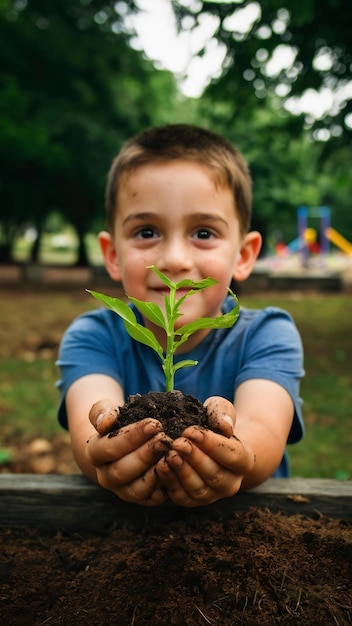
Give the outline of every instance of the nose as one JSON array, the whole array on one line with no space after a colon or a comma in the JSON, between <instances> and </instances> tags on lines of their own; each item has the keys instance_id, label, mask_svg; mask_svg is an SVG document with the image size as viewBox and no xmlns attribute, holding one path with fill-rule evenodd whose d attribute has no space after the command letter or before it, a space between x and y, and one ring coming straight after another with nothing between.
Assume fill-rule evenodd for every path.
<instances>
[{"instance_id":1,"label":"nose","mask_svg":"<svg viewBox=\"0 0 352 626\"><path fill-rule=\"evenodd\" d=\"M192 260L190 247L187 243L184 238L175 235L162 242L159 251L157 268L167 275L177 275L188 272L192 266Z\"/></svg>"}]
</instances>

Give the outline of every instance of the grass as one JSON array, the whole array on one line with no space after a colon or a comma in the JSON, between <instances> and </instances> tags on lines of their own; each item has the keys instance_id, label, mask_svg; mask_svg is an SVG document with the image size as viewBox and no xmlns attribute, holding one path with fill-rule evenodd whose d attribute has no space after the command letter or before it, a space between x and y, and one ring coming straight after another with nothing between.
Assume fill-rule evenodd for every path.
<instances>
[{"instance_id":1,"label":"grass","mask_svg":"<svg viewBox=\"0 0 352 626\"><path fill-rule=\"evenodd\" d=\"M352 395L351 375L352 345L351 320L351 298L347 295L324 294L308 295L300 293L240 297L240 304L254 308L260 308L269 304L284 308L292 314L301 333L305 350L305 362L306 376L302 385L303 409L306 428L305 438L298 445L289 446L292 475L296 476L341 479L352 479L352 440L351 417ZM0 293L1 303L0 348L0 394L1 434L0 449L5 447L14 439L26 439L37 436L52 437L61 432L56 420L56 413L59 396L55 386L58 374L55 364L58 344L65 329L75 316L84 311L95 307L97 303L81 289L64 293L39 291L35 293L4 290Z\"/></svg>"},{"instance_id":2,"label":"grass","mask_svg":"<svg viewBox=\"0 0 352 626\"><path fill-rule=\"evenodd\" d=\"M351 321L351 298L347 295L324 294L318 295L294 294L290 295L270 297L270 303L288 310L293 316L301 334L304 346L306 375L302 382L301 393L304 401L303 412L306 428L305 437L300 443L289 447L292 475L299 476L344 479L352 478L352 442L351 419L352 394L351 375L352 344ZM242 299L242 304L257 307L265 306L268 300L261 298Z\"/></svg>"},{"instance_id":3,"label":"grass","mask_svg":"<svg viewBox=\"0 0 352 626\"><path fill-rule=\"evenodd\" d=\"M76 293L42 292L34 293L9 290L1 290L0 357L0 411L2 423L0 447L4 446L15 437L34 437L39 436L50 437L61 432L56 419L56 414L59 395L54 383L58 378L58 371L55 364L59 342L66 327L80 313L96 306L92 298L81 289Z\"/></svg>"}]
</instances>

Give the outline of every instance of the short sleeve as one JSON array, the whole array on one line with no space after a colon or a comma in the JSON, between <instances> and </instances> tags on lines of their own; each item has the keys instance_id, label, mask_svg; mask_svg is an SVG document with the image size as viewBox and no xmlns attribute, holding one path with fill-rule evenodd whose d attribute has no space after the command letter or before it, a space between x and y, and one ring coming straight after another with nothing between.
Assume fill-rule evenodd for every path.
<instances>
[{"instance_id":1,"label":"short sleeve","mask_svg":"<svg viewBox=\"0 0 352 626\"><path fill-rule=\"evenodd\" d=\"M285 311L272 307L268 307L263 312L253 323L248 326L248 331L243 352L243 362L236 379L236 386L247 380L258 378L270 380L277 383L287 390L293 401L295 412L294 418L287 443L293 443L298 441L302 438L304 430L302 415L301 411L302 401L299 395L300 381L304 375L303 362L303 347L299 333L290 315Z\"/></svg>"},{"instance_id":2,"label":"short sleeve","mask_svg":"<svg viewBox=\"0 0 352 626\"><path fill-rule=\"evenodd\" d=\"M118 339L118 329L116 325L117 316L111 312L103 309L99 309L82 315L73 322L66 332L61 342L57 364L60 371L61 377L57 384L61 397L58 415L60 424L67 429L67 420L64 402L65 396L70 386L81 377L92 374L104 374L112 377L121 384L122 370L119 366L123 357L123 333L121 333L121 350L117 349L115 343Z\"/></svg>"}]
</instances>

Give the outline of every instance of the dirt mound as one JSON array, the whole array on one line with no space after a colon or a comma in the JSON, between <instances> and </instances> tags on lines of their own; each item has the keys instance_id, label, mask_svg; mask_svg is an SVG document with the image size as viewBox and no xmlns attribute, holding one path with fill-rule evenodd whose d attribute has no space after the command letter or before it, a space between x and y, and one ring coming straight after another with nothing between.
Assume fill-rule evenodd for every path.
<instances>
[{"instance_id":1,"label":"dirt mound","mask_svg":"<svg viewBox=\"0 0 352 626\"><path fill-rule=\"evenodd\" d=\"M254 508L244 513L234 513L230 519L205 520L198 513L189 511L166 524L142 512L139 521L98 536L71 534L45 534L21 528L2 530L0 544L0 613L8 626L34 624L66 625L171 626L232 626L239 624L346 625L352 622L352 526L343 522L322 517L313 520L297 515L289 516Z\"/></svg>"}]
</instances>

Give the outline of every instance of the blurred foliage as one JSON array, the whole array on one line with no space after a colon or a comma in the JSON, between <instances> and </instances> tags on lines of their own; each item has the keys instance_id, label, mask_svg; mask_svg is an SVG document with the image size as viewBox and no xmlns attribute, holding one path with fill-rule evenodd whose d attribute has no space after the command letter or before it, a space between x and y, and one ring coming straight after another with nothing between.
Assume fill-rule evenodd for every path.
<instances>
[{"instance_id":1,"label":"blurred foliage","mask_svg":"<svg viewBox=\"0 0 352 626\"><path fill-rule=\"evenodd\" d=\"M124 16L135 9L133 1L115 3L110 0L3 0L0 6L0 132L1 136L0 153L1 172L0 185L1 220L6 242L11 245L19 224L30 221L41 232L48 211L57 210L76 228L80 241L102 210L106 174L112 160L124 140L144 127L164 122L173 111L176 117L179 104L174 78L169 72L157 72L151 63L129 45L129 37L122 25ZM80 249L79 261L84 261L84 249Z\"/></svg>"},{"instance_id":2,"label":"blurred foliage","mask_svg":"<svg viewBox=\"0 0 352 626\"><path fill-rule=\"evenodd\" d=\"M281 95L284 101L291 97L301 96L308 90L330 89L335 95L331 110L323 117L315 121L308 115L305 121L317 128L330 129L330 146L348 142L352 127L352 123L346 126L346 116L352 112L352 96L350 83L352 79L352 3L347 0L299 0L293 3L283 0L203 0L191 3L181 0L171 0L180 28L186 23L194 28L204 21L205 14L217 20L214 38L226 50L221 77L213 81L221 95L221 100L234 100L234 115L238 115L243 108L255 106L256 100ZM290 62L281 62L292 53ZM240 88L242 99L235 98ZM200 53L204 54L209 42ZM246 21L249 27L243 27Z\"/></svg>"},{"instance_id":3,"label":"blurred foliage","mask_svg":"<svg viewBox=\"0 0 352 626\"><path fill-rule=\"evenodd\" d=\"M272 103L258 103L256 109L247 110L244 116L240 115L233 120L232 105L219 104L206 92L200 105L201 110L206 108L208 119L204 124L227 136L243 153L249 164L253 181L253 227L261 230L264 236L275 230L287 242L297 236L297 209L300 205L319 206L325 203L322 176L318 177L316 166L320 146L310 140L304 133L296 132L297 121L291 116L275 109Z\"/></svg>"},{"instance_id":4,"label":"blurred foliage","mask_svg":"<svg viewBox=\"0 0 352 626\"><path fill-rule=\"evenodd\" d=\"M297 236L297 209L301 204L309 207L326 206L331 207L333 227L352 240L352 219L350 207L352 184L348 164L351 160L351 143L352 119L347 120L352 111L352 4L344 0L300 0L294 3L275 0L242 0L230 2L225 0L201 0L191 3L180 0L171 0L180 29L188 27L195 30L204 23L206 16L214 19L214 35L198 53L202 56L212 49L215 40L225 50L221 74L212 80L204 93L200 103L206 125L226 134L240 149L249 161L254 182L254 226L263 231L281 233L286 243ZM298 99L310 90L318 91L329 88L333 96L331 108L327 113L294 115L285 108L288 98ZM291 63L278 69L289 47L295 55ZM276 59L276 72L270 65ZM248 26L244 27L244 13Z\"/></svg>"},{"instance_id":5,"label":"blurred foliage","mask_svg":"<svg viewBox=\"0 0 352 626\"><path fill-rule=\"evenodd\" d=\"M238 146L249 162L254 183L254 227L265 233L280 232L287 243L297 235L297 206L331 206L333 227L352 240L352 214L350 210L352 183L348 168L351 159L350 132L344 121L352 100L342 101L333 114L314 122L289 113L277 93L277 86L287 86L289 96L301 94L306 88L327 85L336 90L351 78L351 23L352 5L343 0L300 1L287 11L277 0L231 2L219 1L190 3L172 0L181 26L186 29L195 28L207 13L218 17L218 27L214 36L227 49L221 77L213 80L200 99L188 99L182 96L171 73L159 70L140 52L133 48L135 33L129 30L127 16L140 9L133 0L0 0L0 261L13 259L14 241L30 224L39 234L31 249L31 260L40 261L41 234L51 229L48 220L53 213L60 214L63 222L74 227L78 237L77 264L87 263L86 235L104 226L103 198L106 175L112 159L127 138L148 126L180 121L195 122L224 134ZM267 74L266 65L278 46L286 43L296 47L297 55L292 68L273 75ZM239 33L225 21L234 14L253 5L261 7L261 16L247 33ZM333 62L328 70L315 70L313 60L325 51ZM313 133L316 125L330 128L330 141L316 142Z\"/></svg>"}]
</instances>

